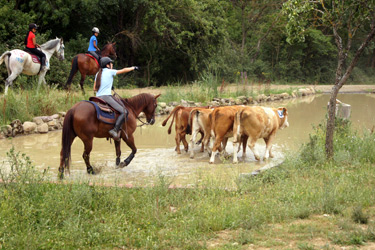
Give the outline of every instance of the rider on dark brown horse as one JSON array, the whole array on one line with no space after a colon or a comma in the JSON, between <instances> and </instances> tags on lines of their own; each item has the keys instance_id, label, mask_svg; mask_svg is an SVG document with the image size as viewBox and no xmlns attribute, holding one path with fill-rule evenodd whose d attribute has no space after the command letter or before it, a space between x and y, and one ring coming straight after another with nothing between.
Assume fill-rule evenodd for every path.
<instances>
[{"instance_id":1,"label":"rider on dark brown horse","mask_svg":"<svg viewBox=\"0 0 375 250\"><path fill-rule=\"evenodd\" d=\"M98 42L97 37L99 34L99 29L96 27L95 26L92 30L93 35L91 37L89 42L88 53L89 53L95 57L99 62L100 58L100 50L98 46Z\"/></svg>"},{"instance_id":2,"label":"rider on dark brown horse","mask_svg":"<svg viewBox=\"0 0 375 250\"><path fill-rule=\"evenodd\" d=\"M96 75L94 85L94 91L97 91L96 96L101 98L120 113L116 121L114 129L110 130L109 133L115 140L120 140L120 135L121 127L125 120L125 116L126 112L125 108L116 101L111 94L113 83L113 79L115 75L126 73L139 69L137 66L129 67L118 70L113 69L113 61L108 57L104 57L100 60L101 68Z\"/></svg>"},{"instance_id":3,"label":"rider on dark brown horse","mask_svg":"<svg viewBox=\"0 0 375 250\"><path fill-rule=\"evenodd\" d=\"M44 53L36 48L40 48L40 45L36 43L35 33L38 27L36 24L33 23L29 25L29 30L26 35L25 40L25 45L27 50L36 55L39 57L40 57L41 61L42 70L46 69L45 65L46 57Z\"/></svg>"}]
</instances>

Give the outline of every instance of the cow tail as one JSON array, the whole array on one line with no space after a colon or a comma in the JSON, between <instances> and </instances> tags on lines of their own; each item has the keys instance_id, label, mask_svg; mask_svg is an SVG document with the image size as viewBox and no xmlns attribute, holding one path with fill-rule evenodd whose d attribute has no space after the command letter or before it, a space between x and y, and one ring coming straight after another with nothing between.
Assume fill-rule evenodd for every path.
<instances>
[{"instance_id":1,"label":"cow tail","mask_svg":"<svg viewBox=\"0 0 375 250\"><path fill-rule=\"evenodd\" d=\"M70 86L73 78L76 73L78 70L78 56L75 56L72 61L72 64L70 74L66 83L66 86Z\"/></svg>"},{"instance_id":2,"label":"cow tail","mask_svg":"<svg viewBox=\"0 0 375 250\"><path fill-rule=\"evenodd\" d=\"M236 142L240 141L240 131L241 119L243 111L244 110L239 110L241 111L236 112L233 125L233 134L234 140L232 141Z\"/></svg>"},{"instance_id":3,"label":"cow tail","mask_svg":"<svg viewBox=\"0 0 375 250\"><path fill-rule=\"evenodd\" d=\"M211 132L211 137L215 138L215 134L213 129L214 127L215 117L216 113L215 110L209 114L208 118L209 122L211 125L211 129L210 134Z\"/></svg>"},{"instance_id":4,"label":"cow tail","mask_svg":"<svg viewBox=\"0 0 375 250\"><path fill-rule=\"evenodd\" d=\"M177 111L183 107L181 106L176 106L172 111L168 117L163 121L162 126L165 126L168 121L168 120L173 114L173 117L169 128L168 129L168 134L171 134L172 125L173 125L176 114Z\"/></svg>"}]
</instances>

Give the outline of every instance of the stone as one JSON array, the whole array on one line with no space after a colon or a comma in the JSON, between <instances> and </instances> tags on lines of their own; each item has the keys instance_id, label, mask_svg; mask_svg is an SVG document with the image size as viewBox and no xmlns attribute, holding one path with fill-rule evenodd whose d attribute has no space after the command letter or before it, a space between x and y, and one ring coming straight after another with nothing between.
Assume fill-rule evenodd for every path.
<instances>
[{"instance_id":1,"label":"stone","mask_svg":"<svg viewBox=\"0 0 375 250\"><path fill-rule=\"evenodd\" d=\"M53 119L59 119L60 117L60 115L59 114L55 114L50 117Z\"/></svg>"},{"instance_id":2,"label":"stone","mask_svg":"<svg viewBox=\"0 0 375 250\"><path fill-rule=\"evenodd\" d=\"M44 123L39 125L38 124L37 129L38 133L48 133L49 129L48 128L48 124L46 123Z\"/></svg>"},{"instance_id":3,"label":"stone","mask_svg":"<svg viewBox=\"0 0 375 250\"><path fill-rule=\"evenodd\" d=\"M158 106L159 106L164 109L165 107L166 109L167 105L165 102L158 102Z\"/></svg>"},{"instance_id":4,"label":"stone","mask_svg":"<svg viewBox=\"0 0 375 250\"><path fill-rule=\"evenodd\" d=\"M27 121L23 123L23 129L25 134L29 134L34 133L37 127L37 124L34 122Z\"/></svg>"},{"instance_id":5,"label":"stone","mask_svg":"<svg viewBox=\"0 0 375 250\"><path fill-rule=\"evenodd\" d=\"M44 123L41 117L34 117L33 119L34 120L32 121L38 125L43 124Z\"/></svg>"}]
</instances>

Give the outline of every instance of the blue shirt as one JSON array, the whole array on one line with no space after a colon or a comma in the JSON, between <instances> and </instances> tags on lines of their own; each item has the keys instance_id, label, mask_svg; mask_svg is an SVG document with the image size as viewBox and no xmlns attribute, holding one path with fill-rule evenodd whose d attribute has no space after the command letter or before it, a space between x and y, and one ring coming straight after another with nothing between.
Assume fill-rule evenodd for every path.
<instances>
[{"instance_id":1,"label":"blue shirt","mask_svg":"<svg viewBox=\"0 0 375 250\"><path fill-rule=\"evenodd\" d=\"M90 39L88 51L97 51L97 50L94 46L94 42L95 40L97 47L98 45L97 39L95 35L93 35Z\"/></svg>"},{"instance_id":2,"label":"blue shirt","mask_svg":"<svg viewBox=\"0 0 375 250\"><path fill-rule=\"evenodd\" d=\"M100 87L96 94L96 96L111 95L111 91L113 83L114 77L118 71L114 69L104 68L103 68L102 72L101 81ZM96 82L97 75L96 73L95 80Z\"/></svg>"}]
</instances>

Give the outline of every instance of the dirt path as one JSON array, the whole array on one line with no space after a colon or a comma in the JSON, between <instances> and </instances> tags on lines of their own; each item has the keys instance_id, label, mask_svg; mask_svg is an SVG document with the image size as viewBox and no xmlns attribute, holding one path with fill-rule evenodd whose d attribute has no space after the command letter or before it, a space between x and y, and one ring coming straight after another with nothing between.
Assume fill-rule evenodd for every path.
<instances>
[{"instance_id":1,"label":"dirt path","mask_svg":"<svg viewBox=\"0 0 375 250\"><path fill-rule=\"evenodd\" d=\"M291 88L295 89L300 88L313 87L317 91L324 93L330 93L332 89L333 85L281 85L277 85L271 84L271 89L278 90L287 90ZM339 93L368 93L370 92L375 93L375 85L345 85L341 88ZM167 91L168 87L161 87L159 88L150 87L146 88L141 88L122 90L129 94L134 95L142 93L162 94ZM237 84L232 84L225 87L226 90L233 91L237 88ZM181 86L182 90L185 88Z\"/></svg>"}]
</instances>

